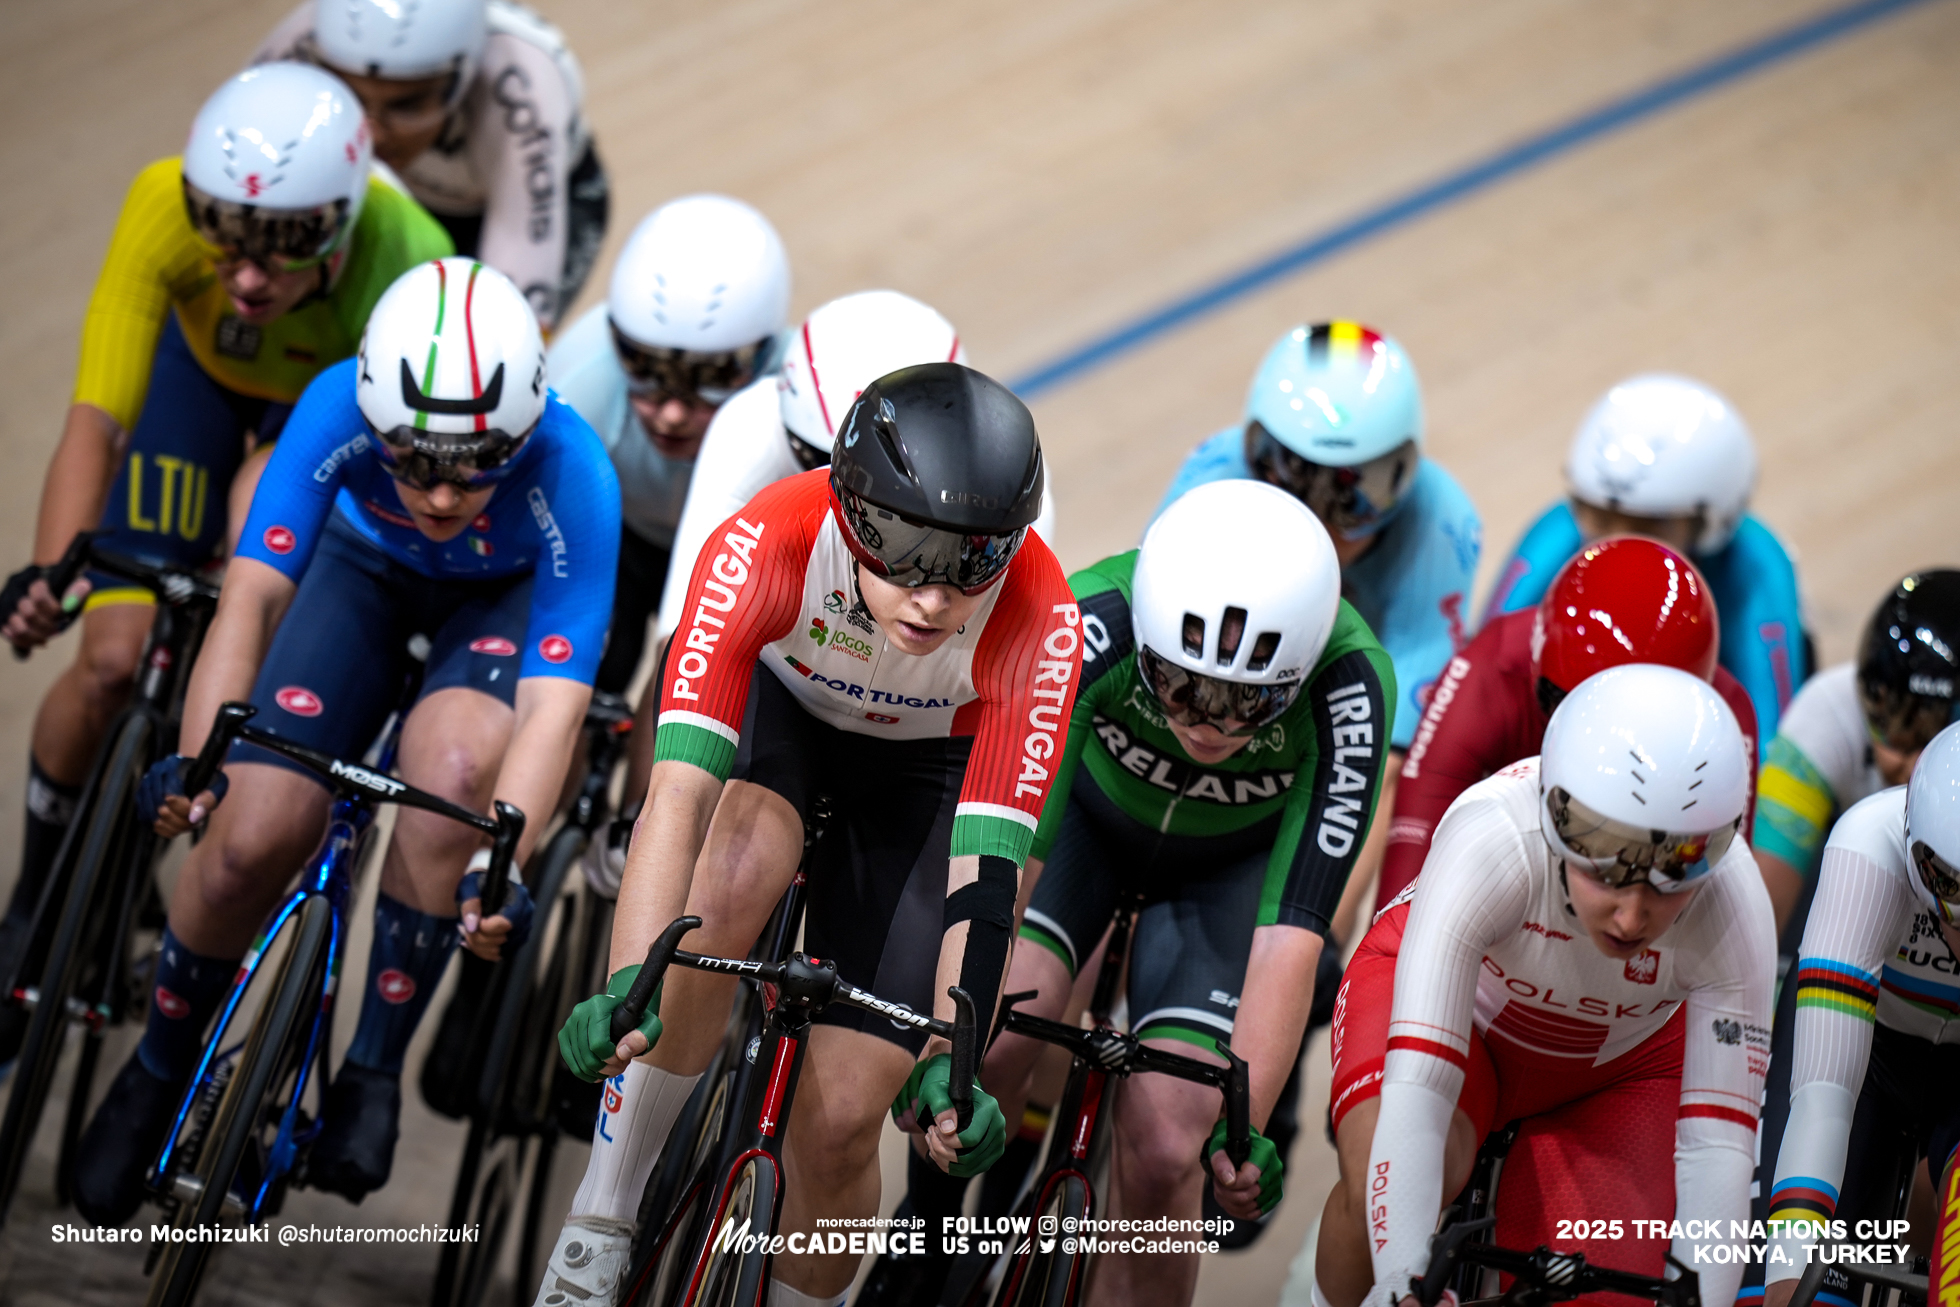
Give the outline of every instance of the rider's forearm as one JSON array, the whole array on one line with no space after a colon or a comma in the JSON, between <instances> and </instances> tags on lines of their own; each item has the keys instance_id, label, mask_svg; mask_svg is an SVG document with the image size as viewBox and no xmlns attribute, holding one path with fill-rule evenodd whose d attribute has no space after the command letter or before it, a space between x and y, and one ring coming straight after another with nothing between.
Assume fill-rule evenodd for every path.
<instances>
[{"instance_id":1,"label":"rider's forearm","mask_svg":"<svg viewBox=\"0 0 1960 1307\"><path fill-rule=\"evenodd\" d=\"M297 589L296 584L270 566L249 558L230 563L215 614L195 665L186 697L178 752L194 756L201 748L222 703L248 699L268 646Z\"/></svg>"},{"instance_id":2,"label":"rider's forearm","mask_svg":"<svg viewBox=\"0 0 1960 1307\"><path fill-rule=\"evenodd\" d=\"M694 868L724 786L713 774L692 764L669 759L653 765L648 792L631 842L615 913L609 971L644 961L647 949L662 930L685 911Z\"/></svg>"},{"instance_id":3,"label":"rider's forearm","mask_svg":"<svg viewBox=\"0 0 1960 1307\"><path fill-rule=\"evenodd\" d=\"M568 771L578 735L592 693L590 685L563 677L537 676L519 680L515 697L515 723L493 793L495 798L518 807L528 819L516 853L520 866L535 846L554 809Z\"/></svg>"},{"instance_id":4,"label":"rider's forearm","mask_svg":"<svg viewBox=\"0 0 1960 1307\"><path fill-rule=\"evenodd\" d=\"M1255 928L1231 1044L1235 1052L1249 1063L1252 1125L1263 1130L1297 1057L1313 999L1314 980L1324 941L1316 932L1295 926L1275 925Z\"/></svg>"},{"instance_id":5,"label":"rider's forearm","mask_svg":"<svg viewBox=\"0 0 1960 1307\"><path fill-rule=\"evenodd\" d=\"M113 484L128 437L120 425L104 411L90 404L76 403L69 408L63 432L47 471L39 505L34 548L34 562L47 566L59 560L76 534L99 524L109 490Z\"/></svg>"}]
</instances>

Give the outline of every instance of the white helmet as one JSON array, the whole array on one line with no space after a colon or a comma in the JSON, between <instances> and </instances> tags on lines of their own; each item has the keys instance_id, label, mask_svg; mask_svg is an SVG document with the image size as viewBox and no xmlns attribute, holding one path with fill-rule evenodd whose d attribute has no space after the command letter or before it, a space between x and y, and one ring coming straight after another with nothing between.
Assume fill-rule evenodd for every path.
<instances>
[{"instance_id":1,"label":"white helmet","mask_svg":"<svg viewBox=\"0 0 1960 1307\"><path fill-rule=\"evenodd\" d=\"M278 261L288 266L322 258L339 250L353 230L366 195L371 153L369 133L358 101L340 80L317 67L291 62L274 62L255 67L229 80L204 103L193 124L182 160L182 174L190 220L206 242L261 262Z\"/></svg>"},{"instance_id":2,"label":"white helmet","mask_svg":"<svg viewBox=\"0 0 1960 1307\"><path fill-rule=\"evenodd\" d=\"M357 398L364 419L381 442L380 455L398 478L421 488L444 479L473 488L502 478L541 418L545 403L545 354L537 319L525 297L505 275L473 259L453 257L420 264L399 276L374 307L361 342Z\"/></svg>"},{"instance_id":3,"label":"white helmet","mask_svg":"<svg viewBox=\"0 0 1960 1307\"><path fill-rule=\"evenodd\" d=\"M320 57L333 66L355 74L394 80L412 80L446 73L454 75L445 98L454 103L470 83L487 35L487 0L315 0L314 42Z\"/></svg>"},{"instance_id":4,"label":"white helmet","mask_svg":"<svg viewBox=\"0 0 1960 1307\"><path fill-rule=\"evenodd\" d=\"M1226 480L1198 486L1174 501L1147 531L1133 573L1131 605L1140 668L1170 718L1188 726L1230 719L1242 735L1273 720L1290 707L1327 645L1340 610L1340 568L1328 531L1302 502L1276 487L1253 480Z\"/></svg>"},{"instance_id":5,"label":"white helmet","mask_svg":"<svg viewBox=\"0 0 1960 1307\"><path fill-rule=\"evenodd\" d=\"M1691 550L1702 555L1718 551L1728 544L1746 511L1757 474L1757 459L1749 431L1731 405L1713 389L1688 378L1667 374L1645 374L1615 385L1589 412L1574 438L1565 470L1575 498L1594 506L1646 517L1699 517L1700 525Z\"/></svg>"},{"instance_id":6,"label":"white helmet","mask_svg":"<svg viewBox=\"0 0 1960 1307\"><path fill-rule=\"evenodd\" d=\"M1559 704L1544 734L1539 771L1541 828L1553 852L1615 887L1646 881L1663 893L1685 888L1718 865L1739 830L1747 804L1751 769L1749 751L1733 713L1711 684L1684 670L1655 664L1624 664L1587 678Z\"/></svg>"},{"instance_id":7,"label":"white helmet","mask_svg":"<svg viewBox=\"0 0 1960 1307\"><path fill-rule=\"evenodd\" d=\"M1907 878L1921 903L1947 925L1960 925L1960 723L1943 729L1921 752L1907 785L1906 834L1910 863Z\"/></svg>"},{"instance_id":8,"label":"white helmet","mask_svg":"<svg viewBox=\"0 0 1960 1307\"><path fill-rule=\"evenodd\" d=\"M630 235L614 267L608 298L609 319L619 356L633 387L691 394L717 404L752 379L762 350L786 327L790 295L789 267L781 239L766 218L751 206L727 197L702 193L672 201L645 217Z\"/></svg>"},{"instance_id":9,"label":"white helmet","mask_svg":"<svg viewBox=\"0 0 1960 1307\"><path fill-rule=\"evenodd\" d=\"M900 368L930 362L967 363L966 353L953 326L936 311L911 297L888 289L855 293L831 301L813 311L793 337L778 380L781 415L786 431L811 452L797 451L808 467L820 466L828 459L838 428L859 394L873 381Z\"/></svg>"}]
</instances>

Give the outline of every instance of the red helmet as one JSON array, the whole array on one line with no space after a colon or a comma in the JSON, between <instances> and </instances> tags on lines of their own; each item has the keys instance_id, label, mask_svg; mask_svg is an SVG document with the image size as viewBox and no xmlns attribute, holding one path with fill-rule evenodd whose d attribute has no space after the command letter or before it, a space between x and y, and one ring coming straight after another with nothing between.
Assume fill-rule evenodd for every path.
<instances>
[{"instance_id":1,"label":"red helmet","mask_svg":"<svg viewBox=\"0 0 1960 1307\"><path fill-rule=\"evenodd\" d=\"M1685 557L1651 538L1624 536L1599 540L1585 547L1560 571L1540 605L1532 644L1539 702L1548 713L1578 684L1599 671L1629 662L1669 665L1711 681L1717 665L1720 638L1719 617L1705 580Z\"/></svg>"}]
</instances>

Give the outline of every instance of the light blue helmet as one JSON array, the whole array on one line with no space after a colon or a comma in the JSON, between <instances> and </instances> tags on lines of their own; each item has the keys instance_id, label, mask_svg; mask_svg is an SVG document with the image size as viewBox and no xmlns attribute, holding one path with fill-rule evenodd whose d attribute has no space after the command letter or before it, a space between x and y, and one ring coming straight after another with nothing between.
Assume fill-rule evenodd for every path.
<instances>
[{"instance_id":1,"label":"light blue helmet","mask_svg":"<svg viewBox=\"0 0 1960 1307\"><path fill-rule=\"evenodd\" d=\"M1394 340L1356 322L1339 321L1295 327L1270 347L1252 383L1246 406L1247 455L1255 476L1287 489L1307 503L1331 530L1354 538L1378 527L1411 483L1420 460L1425 422L1418 378L1405 352Z\"/></svg>"}]
</instances>

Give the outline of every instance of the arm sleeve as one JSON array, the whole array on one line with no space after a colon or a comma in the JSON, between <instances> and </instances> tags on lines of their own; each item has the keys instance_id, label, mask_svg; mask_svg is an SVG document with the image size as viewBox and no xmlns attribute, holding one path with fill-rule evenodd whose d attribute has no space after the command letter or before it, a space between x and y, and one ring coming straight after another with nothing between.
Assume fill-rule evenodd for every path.
<instances>
[{"instance_id":1,"label":"arm sleeve","mask_svg":"<svg viewBox=\"0 0 1960 1307\"><path fill-rule=\"evenodd\" d=\"M256 489L238 545L237 556L265 563L297 583L307 568L352 460L366 455L372 444L356 402L354 358L323 370L305 389L287 422Z\"/></svg>"},{"instance_id":2,"label":"arm sleeve","mask_svg":"<svg viewBox=\"0 0 1960 1307\"><path fill-rule=\"evenodd\" d=\"M1733 844L1716 883L1705 888L1695 931L1676 946L1676 957L1686 960L1680 976L1687 987L1683 1066L1675 1145L1676 1218L1706 1222L1702 1228L1729 1231L1731 1222L1748 1220L1758 1113L1768 1061L1776 949L1773 913L1759 873L1745 844ZM1733 1302L1743 1267L1696 1258L1697 1239L1675 1239L1673 1254L1689 1266L1700 1263L1705 1302Z\"/></svg>"},{"instance_id":3,"label":"arm sleeve","mask_svg":"<svg viewBox=\"0 0 1960 1307\"><path fill-rule=\"evenodd\" d=\"M1302 694L1310 700L1316 743L1312 778L1297 775L1283 810L1278 838L1270 856L1257 924L1297 926L1325 937L1349 875L1364 845L1378 801L1397 681L1388 657L1378 647L1345 652L1322 667Z\"/></svg>"},{"instance_id":4,"label":"arm sleeve","mask_svg":"<svg viewBox=\"0 0 1960 1307\"><path fill-rule=\"evenodd\" d=\"M1760 730L1772 735L1779 729L1781 717L1810 671L1795 569L1785 549L1769 529L1753 518L1746 518L1720 562L1705 567L1722 613L1721 660L1747 691L1755 707Z\"/></svg>"},{"instance_id":5,"label":"arm sleeve","mask_svg":"<svg viewBox=\"0 0 1960 1307\"><path fill-rule=\"evenodd\" d=\"M180 162L174 158L156 161L139 173L128 192L88 306L84 322L73 402L91 404L107 413L128 432L134 428L141 411L157 342L170 306L172 281L190 274L196 259L186 257L189 240L179 184Z\"/></svg>"},{"instance_id":6,"label":"arm sleeve","mask_svg":"<svg viewBox=\"0 0 1960 1307\"><path fill-rule=\"evenodd\" d=\"M1519 929L1525 916L1531 864L1516 827L1496 800L1472 800L1454 808L1439 826L1426 875L1415 893L1397 961L1379 1116L1370 1156L1369 1228L1377 1294L1397 1301L1426 1259L1427 1240L1441 1211L1444 1149L1450 1118L1467 1069L1478 973L1486 951Z\"/></svg>"},{"instance_id":7,"label":"arm sleeve","mask_svg":"<svg viewBox=\"0 0 1960 1307\"><path fill-rule=\"evenodd\" d=\"M1024 544L973 654L972 677L980 705L951 839L950 856L993 855L1024 865L1056 772L1062 762L1082 665L1081 613L1051 552L1036 538Z\"/></svg>"},{"instance_id":8,"label":"arm sleeve","mask_svg":"<svg viewBox=\"0 0 1960 1307\"><path fill-rule=\"evenodd\" d=\"M530 301L545 331L551 330L565 306L558 302L565 257L569 209L568 176L577 161L569 157L575 104L563 74L548 53L520 39L493 35L486 44L483 99L479 102L471 149L485 182L486 198L479 257L512 278Z\"/></svg>"},{"instance_id":9,"label":"arm sleeve","mask_svg":"<svg viewBox=\"0 0 1960 1307\"><path fill-rule=\"evenodd\" d=\"M1075 777L1101 698L1100 688L1113 682L1109 678L1134 655L1134 633L1127 602L1115 587L1082 594L1088 588L1102 583L1102 578L1090 571L1071 578L1082 616L1083 649L1080 682L1070 716L1066 744L1042 812L1029 856L1045 859L1059 833Z\"/></svg>"},{"instance_id":10,"label":"arm sleeve","mask_svg":"<svg viewBox=\"0 0 1960 1307\"><path fill-rule=\"evenodd\" d=\"M617 481L598 438L571 407L553 395L546 411L555 427L551 469L527 495L530 516L545 536L536 565L520 677L555 676L591 685L600 663L612 608L620 535L620 499Z\"/></svg>"},{"instance_id":11,"label":"arm sleeve","mask_svg":"<svg viewBox=\"0 0 1960 1307\"><path fill-rule=\"evenodd\" d=\"M1789 737L1780 733L1770 744L1757 779L1757 803L1752 842L1758 850L1778 856L1807 878L1813 873L1837 803L1832 789L1824 775Z\"/></svg>"},{"instance_id":12,"label":"arm sleeve","mask_svg":"<svg viewBox=\"0 0 1960 1307\"><path fill-rule=\"evenodd\" d=\"M757 656L764 647L787 632L795 620L812 544L827 507L819 492L821 472L772 485L724 523L701 552L687 590L687 600L666 661L655 747L655 761L684 760L726 781L732 767Z\"/></svg>"},{"instance_id":13,"label":"arm sleeve","mask_svg":"<svg viewBox=\"0 0 1960 1307\"><path fill-rule=\"evenodd\" d=\"M1792 983L1798 985L1790 1081L1790 1110L1774 1172L1769 1211L1771 1220L1825 1220L1833 1216L1844 1172L1854 1106L1862 1088L1870 1054L1882 968L1907 929L1916 908L1908 886L1865 853L1834 843L1824 850L1820 878ZM1779 1239L1791 1264L1770 1266L1769 1279L1796 1278L1805 1264L1798 1237Z\"/></svg>"},{"instance_id":14,"label":"arm sleeve","mask_svg":"<svg viewBox=\"0 0 1960 1307\"><path fill-rule=\"evenodd\" d=\"M1493 728L1487 714L1510 699L1495 683L1499 672L1493 667L1497 635L1495 628L1487 628L1461 653L1452 658L1426 706L1400 772L1377 898L1378 904L1386 904L1420 873L1438 822L1459 793L1515 758L1493 756L1492 744L1503 752L1504 733Z\"/></svg>"}]
</instances>

